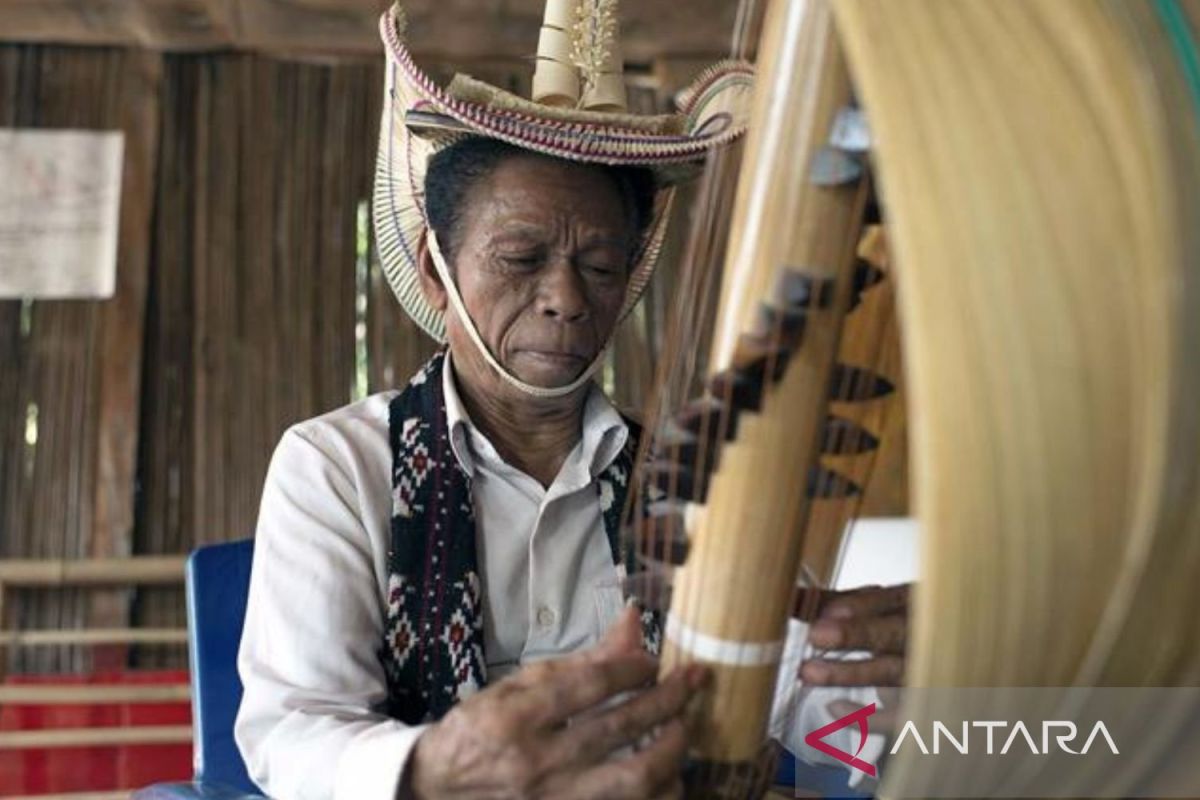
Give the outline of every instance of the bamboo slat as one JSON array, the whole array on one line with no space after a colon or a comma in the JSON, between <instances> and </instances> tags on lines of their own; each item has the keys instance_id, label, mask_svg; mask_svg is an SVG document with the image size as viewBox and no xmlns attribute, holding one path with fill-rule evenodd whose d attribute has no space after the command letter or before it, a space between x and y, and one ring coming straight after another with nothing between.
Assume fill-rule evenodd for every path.
<instances>
[{"instance_id":1,"label":"bamboo slat","mask_svg":"<svg viewBox=\"0 0 1200 800\"><path fill-rule=\"evenodd\" d=\"M124 644L187 644L187 629L124 628L120 629L62 629L38 630L0 631L0 647L41 647L57 645L79 645L86 646Z\"/></svg>"},{"instance_id":2,"label":"bamboo slat","mask_svg":"<svg viewBox=\"0 0 1200 800\"><path fill-rule=\"evenodd\" d=\"M183 581L185 556L140 556L121 559L12 559L0 560L0 583L7 588L32 588L129 585L134 584L179 584Z\"/></svg>"},{"instance_id":3,"label":"bamboo slat","mask_svg":"<svg viewBox=\"0 0 1200 800\"><path fill-rule=\"evenodd\" d=\"M0 705L10 706L19 705L70 705L81 704L95 705L185 702L191 699L190 687L184 684L164 685L69 685L16 684L12 685L0 685Z\"/></svg>"},{"instance_id":4,"label":"bamboo slat","mask_svg":"<svg viewBox=\"0 0 1200 800\"><path fill-rule=\"evenodd\" d=\"M0 732L0 750L11 749L40 749L78 747L110 747L134 745L169 744L191 743L192 739L192 730L190 726L134 726L130 727L105 727L70 729L10 731Z\"/></svg>"}]
</instances>

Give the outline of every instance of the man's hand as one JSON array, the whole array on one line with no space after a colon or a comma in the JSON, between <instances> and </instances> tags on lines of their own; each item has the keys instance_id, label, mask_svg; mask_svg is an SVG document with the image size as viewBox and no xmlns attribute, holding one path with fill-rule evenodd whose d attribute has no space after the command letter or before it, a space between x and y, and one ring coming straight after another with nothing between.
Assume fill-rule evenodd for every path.
<instances>
[{"instance_id":1,"label":"man's hand","mask_svg":"<svg viewBox=\"0 0 1200 800\"><path fill-rule=\"evenodd\" d=\"M420 736L406 771L405 782L410 796L417 798L603 798L607 799L681 797L680 773L686 740L681 715L686 703L708 679L705 668L694 666L676 671L652 688L658 663L643 651L637 615L628 610L600 644L590 650L558 660L535 663L462 702ZM651 733L654 739L636 752L609 759L612 752L638 742ZM615 701L616 695L636 691L637 695Z\"/></svg>"},{"instance_id":2,"label":"man's hand","mask_svg":"<svg viewBox=\"0 0 1200 800\"><path fill-rule=\"evenodd\" d=\"M825 650L864 650L871 653L871 657L864 660L811 659L803 663L800 670L800 680L812 685L847 686L899 686L903 678L908 629L908 612L910 584L890 587L869 587L846 592L831 593L823 600L819 614L809 630L809 641L814 647Z\"/></svg>"}]
</instances>

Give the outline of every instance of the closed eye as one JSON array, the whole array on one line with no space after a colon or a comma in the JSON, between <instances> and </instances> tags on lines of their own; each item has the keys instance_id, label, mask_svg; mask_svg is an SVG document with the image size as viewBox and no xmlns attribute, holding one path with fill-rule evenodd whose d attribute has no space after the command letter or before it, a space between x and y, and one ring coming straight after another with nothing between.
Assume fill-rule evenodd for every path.
<instances>
[{"instance_id":1,"label":"closed eye","mask_svg":"<svg viewBox=\"0 0 1200 800\"><path fill-rule=\"evenodd\" d=\"M535 253L526 254L504 255L500 258L506 265L518 268L526 269L533 268L541 264L542 260L541 254Z\"/></svg>"},{"instance_id":2,"label":"closed eye","mask_svg":"<svg viewBox=\"0 0 1200 800\"><path fill-rule=\"evenodd\" d=\"M580 265L583 269L598 275L607 276L612 276L623 275L626 270L624 263L619 263L611 261L594 261L590 262L584 262Z\"/></svg>"}]
</instances>

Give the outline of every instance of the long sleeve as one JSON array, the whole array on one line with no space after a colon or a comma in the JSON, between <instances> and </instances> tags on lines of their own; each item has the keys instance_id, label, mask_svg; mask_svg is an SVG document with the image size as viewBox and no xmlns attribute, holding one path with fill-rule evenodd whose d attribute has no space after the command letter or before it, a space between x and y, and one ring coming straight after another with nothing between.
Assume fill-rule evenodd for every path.
<instances>
[{"instance_id":1,"label":"long sleeve","mask_svg":"<svg viewBox=\"0 0 1200 800\"><path fill-rule=\"evenodd\" d=\"M404 725L376 711L386 699L386 680L376 654L382 637L383 611L373 543L365 526L356 463L344 443L325 438L320 426L299 426L285 433L273 456L262 496L247 614L238 663L245 691L234 734L254 780L271 796L280 800L328 799L392 800L411 750L423 728Z\"/></svg>"}]
</instances>

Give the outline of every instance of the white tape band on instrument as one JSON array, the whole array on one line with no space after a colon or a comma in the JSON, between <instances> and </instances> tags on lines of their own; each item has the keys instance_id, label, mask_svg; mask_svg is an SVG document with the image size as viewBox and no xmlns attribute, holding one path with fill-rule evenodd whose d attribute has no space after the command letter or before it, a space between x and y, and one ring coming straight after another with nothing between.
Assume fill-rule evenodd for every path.
<instances>
[{"instance_id":1,"label":"white tape band on instrument","mask_svg":"<svg viewBox=\"0 0 1200 800\"><path fill-rule=\"evenodd\" d=\"M768 642L746 642L722 639L692 629L673 615L667 615L665 636L675 645L701 660L732 666L768 666L780 663L785 643L784 639Z\"/></svg>"}]
</instances>

